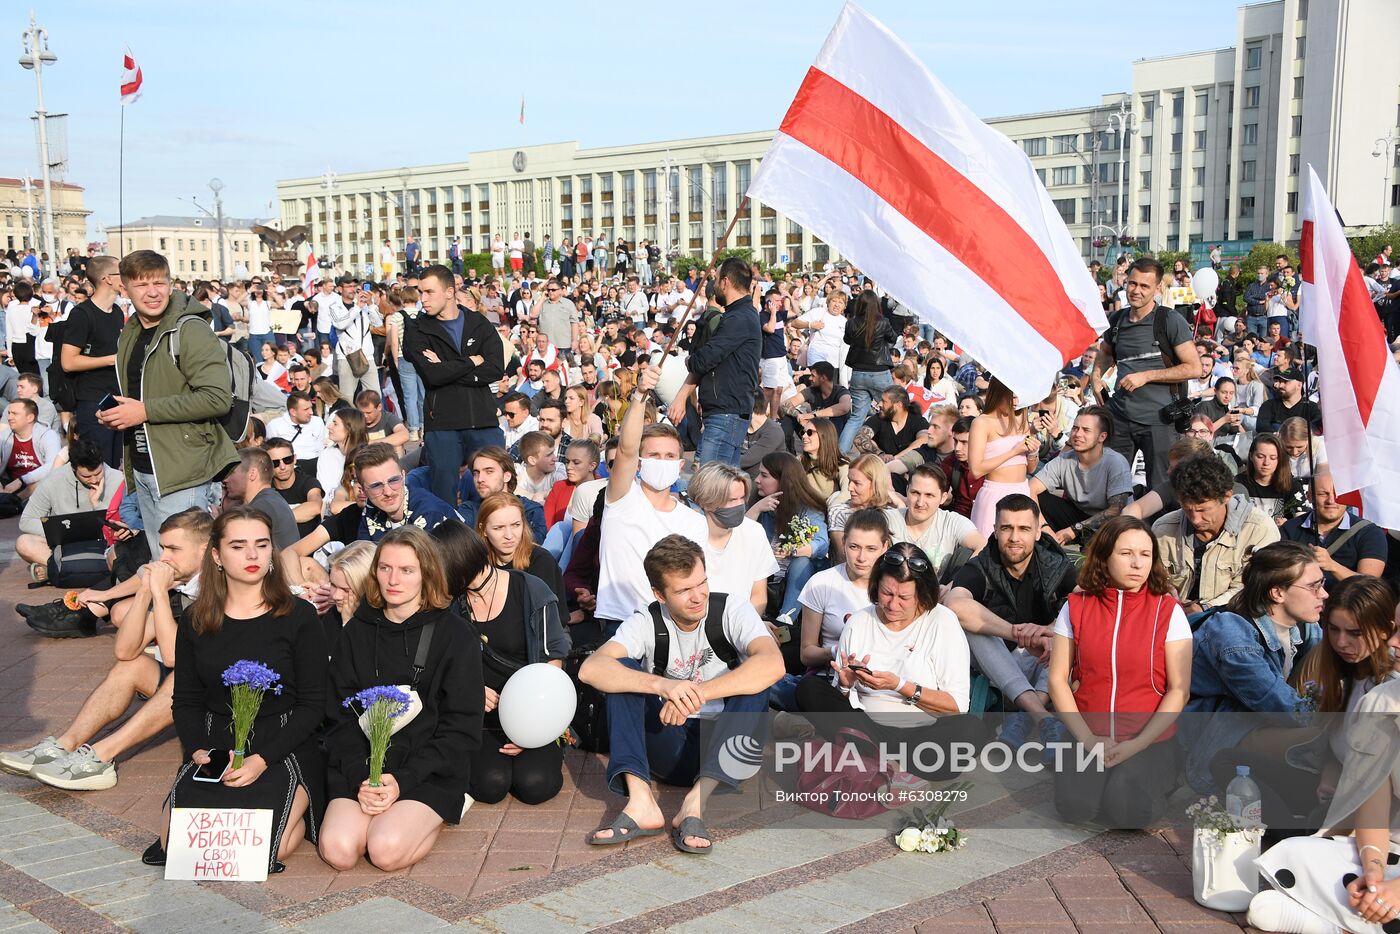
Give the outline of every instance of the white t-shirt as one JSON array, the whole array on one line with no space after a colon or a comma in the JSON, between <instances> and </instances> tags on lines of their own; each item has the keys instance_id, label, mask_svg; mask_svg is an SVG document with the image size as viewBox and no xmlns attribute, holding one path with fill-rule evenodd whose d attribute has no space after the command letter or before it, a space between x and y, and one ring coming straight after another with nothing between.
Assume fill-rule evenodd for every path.
<instances>
[{"instance_id":1,"label":"white t-shirt","mask_svg":"<svg viewBox=\"0 0 1400 934\"><path fill-rule=\"evenodd\" d=\"M505 243L498 239L492 242L490 248L493 266L498 266L503 265L505 252Z\"/></svg>"},{"instance_id":2,"label":"white t-shirt","mask_svg":"<svg viewBox=\"0 0 1400 934\"><path fill-rule=\"evenodd\" d=\"M905 680L922 686L924 691L938 690L950 694L961 713L968 710L970 690L970 649L955 613L939 604L899 632L893 631L879 621L876 608L872 606L852 615L838 643L838 653L860 657L870 655L868 666L872 671L888 671ZM849 695L852 708L863 709L878 723L901 727L917 726L921 719L936 720L935 716L919 710L892 691L873 691L857 683Z\"/></svg>"},{"instance_id":3,"label":"white t-shirt","mask_svg":"<svg viewBox=\"0 0 1400 934\"><path fill-rule=\"evenodd\" d=\"M316 307L315 327L318 334L327 334L332 330L331 305L340 301L340 296L334 292L328 293L318 293L311 298Z\"/></svg>"},{"instance_id":4,"label":"white t-shirt","mask_svg":"<svg viewBox=\"0 0 1400 934\"><path fill-rule=\"evenodd\" d=\"M805 608L821 614L820 645L826 649L837 644L850 618L857 612L871 605L867 590L852 583L844 562L836 567L821 571L812 576L804 586L799 596L799 603Z\"/></svg>"},{"instance_id":5,"label":"white t-shirt","mask_svg":"<svg viewBox=\"0 0 1400 934\"><path fill-rule=\"evenodd\" d=\"M823 323L822 329L808 332L807 363L809 367L816 362L824 361L837 366L841 363L844 346L844 337L847 321L844 315L834 315L828 312L824 306L804 314L800 320L806 323Z\"/></svg>"},{"instance_id":6,"label":"white t-shirt","mask_svg":"<svg viewBox=\"0 0 1400 934\"><path fill-rule=\"evenodd\" d=\"M653 507L641 488L640 481L635 481L622 499L606 504L602 521L599 551L599 585L595 617L607 620L625 620L640 608L645 608L655 599L643 567L644 556L657 541L669 534L680 534L703 546L708 536L708 526L702 514L678 502L670 512L660 512Z\"/></svg>"},{"instance_id":7,"label":"white t-shirt","mask_svg":"<svg viewBox=\"0 0 1400 934\"><path fill-rule=\"evenodd\" d=\"M518 239L513 239L509 244L509 254L511 259L523 259L523 255L524 245L522 240Z\"/></svg>"},{"instance_id":8,"label":"white t-shirt","mask_svg":"<svg viewBox=\"0 0 1400 934\"><path fill-rule=\"evenodd\" d=\"M586 523L591 520L599 491L609 483L606 477L586 481L576 487L572 494L568 508L568 515L574 521Z\"/></svg>"},{"instance_id":9,"label":"white t-shirt","mask_svg":"<svg viewBox=\"0 0 1400 934\"><path fill-rule=\"evenodd\" d=\"M948 509L940 508L922 534L916 538L911 537L903 510L890 517L890 530L893 542L914 542L927 554L935 569L939 568L944 561L970 532L975 532L976 528L970 519Z\"/></svg>"},{"instance_id":10,"label":"white t-shirt","mask_svg":"<svg viewBox=\"0 0 1400 934\"><path fill-rule=\"evenodd\" d=\"M247 322L250 335L265 335L271 333L271 312L269 304L264 301L250 300L247 304Z\"/></svg>"},{"instance_id":11,"label":"white t-shirt","mask_svg":"<svg viewBox=\"0 0 1400 934\"><path fill-rule=\"evenodd\" d=\"M672 679L701 683L712 680L728 672L728 667L713 651L706 637L704 620L691 632L681 631L663 605L660 614L669 634L669 648L665 676ZM747 648L756 639L771 636L758 613L748 601L730 596L726 599L722 623L724 634L736 651L740 662L747 660ZM639 661L647 673L653 671L655 644L654 622L648 609L644 606L625 619L611 640L623 646L627 657ZM712 700L705 703L692 718L713 719L723 710L723 700Z\"/></svg>"},{"instance_id":12,"label":"white t-shirt","mask_svg":"<svg viewBox=\"0 0 1400 934\"><path fill-rule=\"evenodd\" d=\"M1193 635L1188 620L1179 603L1172 609L1165 641L1169 643L1179 641L1192 641ZM1062 607L1053 624L1053 631L1055 635L1062 635L1073 641L1074 637L1070 619L1070 608L1067 601Z\"/></svg>"},{"instance_id":13,"label":"white t-shirt","mask_svg":"<svg viewBox=\"0 0 1400 934\"><path fill-rule=\"evenodd\" d=\"M556 481L553 473L545 475L538 484L531 479L525 465L517 462L516 467L517 484L516 495L543 504L547 498L550 490Z\"/></svg>"},{"instance_id":14,"label":"white t-shirt","mask_svg":"<svg viewBox=\"0 0 1400 934\"><path fill-rule=\"evenodd\" d=\"M734 529L724 550L715 550L708 540L708 526L706 538L702 545L705 555L709 587L712 593L725 593L747 601L755 581L765 580L778 571L778 564L762 526L753 519L745 518L741 525Z\"/></svg>"}]
</instances>

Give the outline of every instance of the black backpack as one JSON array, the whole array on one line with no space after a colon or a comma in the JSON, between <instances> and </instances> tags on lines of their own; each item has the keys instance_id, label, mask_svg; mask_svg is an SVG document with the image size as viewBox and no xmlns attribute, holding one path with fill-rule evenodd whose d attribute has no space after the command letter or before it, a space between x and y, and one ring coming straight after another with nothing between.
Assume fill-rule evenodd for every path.
<instances>
[{"instance_id":1,"label":"black backpack","mask_svg":"<svg viewBox=\"0 0 1400 934\"><path fill-rule=\"evenodd\" d=\"M48 396L61 411L76 412L77 405L75 380L63 368L61 359L62 355L63 337L67 324L66 320L52 323L47 330L46 339L52 344L56 351L48 367Z\"/></svg>"},{"instance_id":2,"label":"black backpack","mask_svg":"<svg viewBox=\"0 0 1400 934\"><path fill-rule=\"evenodd\" d=\"M711 593L704 626L706 639L712 651L731 670L738 666L738 654L723 631L723 615L728 595L721 593ZM669 656L669 631L662 618L659 602L653 602L649 607L654 627L653 674L664 678Z\"/></svg>"}]
</instances>

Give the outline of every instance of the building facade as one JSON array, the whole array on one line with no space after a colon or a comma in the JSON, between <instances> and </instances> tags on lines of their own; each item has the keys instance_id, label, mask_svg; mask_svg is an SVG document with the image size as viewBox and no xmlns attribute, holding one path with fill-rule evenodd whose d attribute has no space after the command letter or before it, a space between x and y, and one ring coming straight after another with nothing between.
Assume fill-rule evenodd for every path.
<instances>
[{"instance_id":1,"label":"building facade","mask_svg":"<svg viewBox=\"0 0 1400 934\"><path fill-rule=\"evenodd\" d=\"M221 264L218 227L214 218L159 215L129 221L120 229L113 227L107 229L108 251L120 256L138 250L154 250L167 257L173 276L187 279L199 278L243 279L263 272L268 250L250 227L263 221L224 217L222 230L224 250ZM115 243L120 236L120 247Z\"/></svg>"},{"instance_id":2,"label":"building facade","mask_svg":"<svg viewBox=\"0 0 1400 934\"><path fill-rule=\"evenodd\" d=\"M4 215L0 233L7 250L22 251L32 246L40 254L48 249L44 233L44 192L42 180L36 180L31 188L20 178L0 178L0 215ZM62 256L70 246L84 253L88 240L86 233L87 218L90 213L84 206L82 187L71 183L53 182L53 201L54 223L58 249Z\"/></svg>"},{"instance_id":3,"label":"building facade","mask_svg":"<svg viewBox=\"0 0 1400 934\"><path fill-rule=\"evenodd\" d=\"M1133 62L1131 91L1106 94L1093 106L986 120L1024 150L1085 257L1108 258L1127 241L1141 249L1184 250L1195 244L1232 240L1296 241L1301 229L1300 181L1306 165L1315 166L1348 228L1395 222L1400 202L1396 173L1400 123L1400 24L1393 0L1272 0L1240 7L1232 47ZM427 257L444 258L455 235L466 252L485 252L493 234L532 233L536 244L584 236L667 243L684 254L708 255L739 211L730 245L751 248L766 264L815 267L836 258L836 251L786 217L742 197L772 137L769 131L627 146L586 149L567 143L472 153L466 162L278 182L283 227L306 223L318 254L339 257L338 265L359 270L372 263L386 238L401 256L406 235L416 235Z\"/></svg>"}]
</instances>

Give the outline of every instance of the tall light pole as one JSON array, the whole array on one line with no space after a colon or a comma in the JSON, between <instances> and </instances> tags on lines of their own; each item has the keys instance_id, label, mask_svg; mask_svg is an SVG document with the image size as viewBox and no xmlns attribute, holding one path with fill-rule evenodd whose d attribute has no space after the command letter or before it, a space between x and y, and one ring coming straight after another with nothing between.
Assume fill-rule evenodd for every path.
<instances>
[{"instance_id":1,"label":"tall light pole","mask_svg":"<svg viewBox=\"0 0 1400 934\"><path fill-rule=\"evenodd\" d=\"M223 221L222 202L220 193L225 184L219 178L215 177L208 182L208 186L213 193L214 198L217 238L219 253L219 267L220 281L224 281L226 277L225 247L223 233Z\"/></svg>"},{"instance_id":2,"label":"tall light pole","mask_svg":"<svg viewBox=\"0 0 1400 934\"><path fill-rule=\"evenodd\" d=\"M1118 226L1120 243L1128 228L1128 213L1124 190L1126 179L1126 162L1129 146L1128 135L1136 115L1132 108L1130 95L1121 99L1119 113L1110 114L1110 120L1117 128L1120 157L1119 162L1118 197L1120 222Z\"/></svg>"},{"instance_id":3,"label":"tall light pole","mask_svg":"<svg viewBox=\"0 0 1400 934\"><path fill-rule=\"evenodd\" d=\"M322 179L321 186L326 192L325 196L327 220L327 251L333 259L337 254L335 239L335 228L332 198L336 182L336 175L328 168Z\"/></svg>"},{"instance_id":4,"label":"tall light pole","mask_svg":"<svg viewBox=\"0 0 1400 934\"><path fill-rule=\"evenodd\" d=\"M23 180L23 190L25 195L29 244L35 248L40 250L35 224L33 197L34 187L33 179L26 175Z\"/></svg>"},{"instance_id":5,"label":"tall light pole","mask_svg":"<svg viewBox=\"0 0 1400 934\"><path fill-rule=\"evenodd\" d=\"M407 198L407 185L411 175L411 170L404 166L399 173L401 184L401 211L404 223L404 230L405 250L407 241L412 234L412 222L409 205Z\"/></svg>"},{"instance_id":6,"label":"tall light pole","mask_svg":"<svg viewBox=\"0 0 1400 934\"><path fill-rule=\"evenodd\" d=\"M19 58L19 64L26 69L33 70L36 78L38 131L42 174L44 183L45 217L46 228L44 242L54 270L58 261L56 233L54 227L50 173L50 162L47 137L46 120L47 116L43 100L42 71L43 65L56 63L56 55L47 49L47 31L38 26L32 11L29 27L23 35L24 54Z\"/></svg>"},{"instance_id":7,"label":"tall light pole","mask_svg":"<svg viewBox=\"0 0 1400 934\"><path fill-rule=\"evenodd\" d=\"M1400 141L1396 134L1396 130L1392 130L1385 137L1376 140L1372 156L1383 159L1383 187L1382 210L1380 217L1379 225L1383 226L1388 222L1390 210L1390 188L1396 148Z\"/></svg>"}]
</instances>

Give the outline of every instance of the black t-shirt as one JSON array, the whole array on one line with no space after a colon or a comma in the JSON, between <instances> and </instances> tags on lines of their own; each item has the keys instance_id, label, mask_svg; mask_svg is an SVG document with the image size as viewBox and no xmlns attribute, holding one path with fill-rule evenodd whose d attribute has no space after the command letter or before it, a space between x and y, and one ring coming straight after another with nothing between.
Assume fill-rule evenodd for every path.
<instances>
[{"instance_id":1,"label":"black t-shirt","mask_svg":"<svg viewBox=\"0 0 1400 934\"><path fill-rule=\"evenodd\" d=\"M292 485L285 489L276 489L276 491L289 506L294 508L306 504L311 491L320 489L319 483L313 478L294 470ZM318 517L297 524L299 535L304 538L318 527L321 523Z\"/></svg>"},{"instance_id":2,"label":"black t-shirt","mask_svg":"<svg viewBox=\"0 0 1400 934\"><path fill-rule=\"evenodd\" d=\"M1281 398L1267 399L1260 407L1257 420L1257 430L1261 432L1278 430L1283 421L1291 417L1302 417L1312 426L1319 424L1322 418L1319 405L1305 398L1300 399L1292 408L1288 408Z\"/></svg>"},{"instance_id":3,"label":"black t-shirt","mask_svg":"<svg viewBox=\"0 0 1400 934\"><path fill-rule=\"evenodd\" d=\"M134 399L141 400L141 382L145 358L155 332L155 327L142 327L137 334L126 369L127 397ZM131 466L133 471L150 474L154 473L147 441L145 426L141 425L127 430L125 440L131 444L132 452Z\"/></svg>"},{"instance_id":4,"label":"black t-shirt","mask_svg":"<svg viewBox=\"0 0 1400 934\"><path fill-rule=\"evenodd\" d=\"M1051 625L1059 611L1059 603L1076 587L1078 571L1072 562L1067 565L1064 573L1054 591L1061 599L1053 606L1048 605L1033 582L1038 576L1038 556L1033 556L1024 574L1019 580L1008 575L1014 600L1014 618L1006 619L1010 624L1031 623L1043 626ZM966 589L974 600L985 605L987 601L986 581L981 569L973 564L966 564L953 577L952 586ZM997 608L994 612L1001 614L1003 608ZM1008 642L1013 648L1015 643Z\"/></svg>"},{"instance_id":5,"label":"black t-shirt","mask_svg":"<svg viewBox=\"0 0 1400 934\"><path fill-rule=\"evenodd\" d=\"M908 448L918 434L927 430L928 424L924 417L911 408L902 429L896 432L893 423L875 415L870 417L865 424L873 429L875 441L880 450L887 454L894 455Z\"/></svg>"},{"instance_id":6,"label":"black t-shirt","mask_svg":"<svg viewBox=\"0 0 1400 934\"><path fill-rule=\"evenodd\" d=\"M83 356L96 357L116 355L119 336L124 326L123 314L114 304L110 311L104 312L89 299L76 306L70 314L63 331L63 344L77 347ZM99 401L109 393L116 395L119 391L115 366L77 372L71 375L78 401Z\"/></svg>"},{"instance_id":7,"label":"black t-shirt","mask_svg":"<svg viewBox=\"0 0 1400 934\"><path fill-rule=\"evenodd\" d=\"M356 503L350 503L338 513L325 517L320 526L325 529L333 542L348 544L357 540L363 513L363 507Z\"/></svg>"},{"instance_id":8,"label":"black t-shirt","mask_svg":"<svg viewBox=\"0 0 1400 934\"><path fill-rule=\"evenodd\" d=\"M508 581L508 587L501 613L491 620L473 620L479 632L486 637L490 652L484 653L483 670L485 685L498 693L515 670L512 665L522 666L528 662L525 634L524 605L523 600L524 582L522 576L517 574L504 574ZM499 656L500 662L492 656Z\"/></svg>"}]
</instances>

